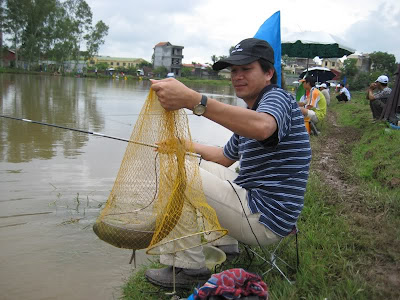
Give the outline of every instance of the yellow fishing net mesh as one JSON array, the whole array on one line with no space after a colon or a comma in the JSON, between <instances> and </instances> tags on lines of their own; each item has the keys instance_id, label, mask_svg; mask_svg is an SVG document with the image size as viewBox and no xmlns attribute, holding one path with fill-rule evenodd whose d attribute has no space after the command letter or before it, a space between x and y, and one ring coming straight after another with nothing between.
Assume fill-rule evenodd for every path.
<instances>
[{"instance_id":1,"label":"yellow fishing net mesh","mask_svg":"<svg viewBox=\"0 0 400 300\"><path fill-rule=\"evenodd\" d=\"M191 145L191 136L189 130L187 115L184 110L166 112L161 106L154 92L151 88L134 128L111 193L93 228L99 238L117 247L136 250L146 248L148 254L159 254L174 253L218 239L228 232L219 225L215 211L207 204L202 187L201 178L199 172L199 157L192 153L194 149L186 149L185 145Z\"/></svg>"}]
</instances>

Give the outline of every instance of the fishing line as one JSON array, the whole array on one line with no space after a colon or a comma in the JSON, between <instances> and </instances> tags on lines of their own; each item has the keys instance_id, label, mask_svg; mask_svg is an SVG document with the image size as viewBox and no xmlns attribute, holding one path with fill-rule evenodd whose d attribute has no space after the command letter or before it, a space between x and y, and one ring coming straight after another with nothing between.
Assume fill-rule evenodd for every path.
<instances>
[{"instance_id":1,"label":"fishing line","mask_svg":"<svg viewBox=\"0 0 400 300\"><path fill-rule=\"evenodd\" d=\"M79 129L53 124L42 122L32 120L23 118L18 118L4 115L0 115L0 117L29 123L41 125L58 128L68 130L89 134L106 138L122 141L132 143L157 149L159 148L159 146L131 140L113 136L108 135L101 133ZM200 155L193 153L187 152L187 155L195 156L196 157L200 157Z\"/></svg>"},{"instance_id":2,"label":"fishing line","mask_svg":"<svg viewBox=\"0 0 400 300\"><path fill-rule=\"evenodd\" d=\"M113 118L106 117L104 118L108 121L111 121L116 123L128 126L132 127L131 126L134 124L123 122L122 122L118 120L113 119Z\"/></svg>"},{"instance_id":3,"label":"fishing line","mask_svg":"<svg viewBox=\"0 0 400 300\"><path fill-rule=\"evenodd\" d=\"M264 255L264 257L268 257L267 256L266 250L262 247L260 242L259 241L257 236L254 231L252 227L249 219L245 211L244 205L243 204L241 200L239 195L238 194L231 181L229 180L226 181L230 184L238 199L242 208L244 214L246 218L248 224L252 233L253 234L260 249ZM252 262L251 260L250 265Z\"/></svg>"},{"instance_id":4,"label":"fishing line","mask_svg":"<svg viewBox=\"0 0 400 300\"><path fill-rule=\"evenodd\" d=\"M110 117L123 117L136 116L140 116L145 114L140 113L138 114L133 114L117 115L107 115ZM158 116L163 114L161 113L146 113L146 115L153 115ZM193 116L196 114L192 113L185 113L188 115L193 115Z\"/></svg>"}]
</instances>

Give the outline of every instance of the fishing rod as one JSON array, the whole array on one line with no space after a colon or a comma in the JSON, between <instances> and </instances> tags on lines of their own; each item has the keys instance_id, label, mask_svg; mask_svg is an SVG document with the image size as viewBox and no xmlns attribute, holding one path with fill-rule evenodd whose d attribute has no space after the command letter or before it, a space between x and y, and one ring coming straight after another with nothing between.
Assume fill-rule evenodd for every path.
<instances>
[{"instance_id":1,"label":"fishing rod","mask_svg":"<svg viewBox=\"0 0 400 300\"><path fill-rule=\"evenodd\" d=\"M131 140L113 136L107 135L100 133L92 131L88 131L80 129L73 128L42 122L31 120L29 119L12 117L10 116L0 115L0 117L4 118L9 119L26 122L30 123L35 124L43 125L58 128L68 130L79 132L93 135L111 139L137 144L139 145L151 147L157 149L159 148L159 146ZM195 153L188 153L188 154L194 156L199 157L201 156Z\"/></svg>"}]
</instances>

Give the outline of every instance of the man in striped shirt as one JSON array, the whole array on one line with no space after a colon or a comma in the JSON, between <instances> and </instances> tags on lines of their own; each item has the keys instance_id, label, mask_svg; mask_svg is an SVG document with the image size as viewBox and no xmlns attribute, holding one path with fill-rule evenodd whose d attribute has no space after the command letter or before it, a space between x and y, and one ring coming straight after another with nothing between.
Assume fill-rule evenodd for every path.
<instances>
[{"instance_id":1,"label":"man in striped shirt","mask_svg":"<svg viewBox=\"0 0 400 300\"><path fill-rule=\"evenodd\" d=\"M237 96L246 102L247 108L232 106L204 96L190 89L175 79L153 80L152 87L157 94L161 105L167 110L186 108L193 110L194 114L205 117L231 130L234 134L223 148L194 143L194 150L204 158L199 166L204 191L208 204L215 209L220 224L229 231L229 236L217 241L221 249L237 251L237 240L250 245L268 245L278 241L290 233L302 210L311 157L309 137L304 125L304 118L296 101L291 95L276 85L277 78L274 67L274 51L266 41L250 38L242 41L234 47L229 57L216 62L213 66L214 71L230 67L231 73L231 80ZM170 266L175 262L176 269L175 286L180 287L209 278L210 273L205 267L205 259L200 245L173 255L160 255L160 262ZM166 287L172 287L172 266L161 269L150 269L146 271L146 278L152 283ZM239 174L228 168L236 161L240 162Z\"/></svg>"}]
</instances>

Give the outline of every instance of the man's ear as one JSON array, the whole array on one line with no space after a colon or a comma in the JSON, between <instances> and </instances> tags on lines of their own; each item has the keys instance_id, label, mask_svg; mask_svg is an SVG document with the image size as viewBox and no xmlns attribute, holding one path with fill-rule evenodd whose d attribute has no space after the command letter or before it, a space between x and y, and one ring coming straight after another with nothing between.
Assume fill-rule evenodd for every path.
<instances>
[{"instance_id":1,"label":"man's ear","mask_svg":"<svg viewBox=\"0 0 400 300\"><path fill-rule=\"evenodd\" d=\"M273 76L275 71L272 69L269 70L265 73L267 77L266 78L267 81L271 81L271 80Z\"/></svg>"}]
</instances>

